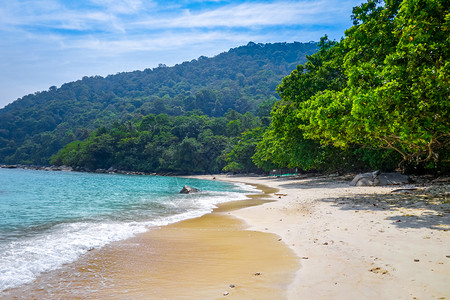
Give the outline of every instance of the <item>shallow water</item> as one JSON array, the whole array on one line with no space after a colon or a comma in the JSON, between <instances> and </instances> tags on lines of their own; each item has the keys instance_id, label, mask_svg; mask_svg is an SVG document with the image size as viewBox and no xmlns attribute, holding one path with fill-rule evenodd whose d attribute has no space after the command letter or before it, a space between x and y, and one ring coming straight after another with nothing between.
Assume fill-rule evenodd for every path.
<instances>
[{"instance_id":1,"label":"shallow water","mask_svg":"<svg viewBox=\"0 0 450 300\"><path fill-rule=\"evenodd\" d=\"M112 242L126 239L153 227L167 225L178 221L197 217L212 211L216 204L227 201L242 200L252 188L221 182L171 177L119 175L115 174L97 174L70 172L53 172L30 170L0 168L0 291L34 281L42 273L60 268L64 264L72 262L91 249L98 249ZM204 191L198 194L184 195L178 194L183 185L189 185Z\"/></svg>"}]
</instances>

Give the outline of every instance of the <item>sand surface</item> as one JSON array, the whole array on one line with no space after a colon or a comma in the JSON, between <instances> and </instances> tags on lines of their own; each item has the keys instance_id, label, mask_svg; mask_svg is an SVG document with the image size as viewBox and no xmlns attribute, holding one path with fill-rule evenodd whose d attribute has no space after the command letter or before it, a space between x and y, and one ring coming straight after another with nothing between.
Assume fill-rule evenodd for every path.
<instances>
[{"instance_id":1,"label":"sand surface","mask_svg":"<svg viewBox=\"0 0 450 300\"><path fill-rule=\"evenodd\" d=\"M110 244L100 249L95 249L82 256L79 260L60 269L40 276L35 282L6 292L0 299L223 299L287 299L288 285L292 282L299 267L299 259L290 248L280 241L278 236L272 233L249 230L245 222L229 214L234 210L266 203L265 194L252 195L250 200L224 203L213 212L202 217L152 229L131 239ZM273 193L274 189L264 188L267 193Z\"/></svg>"},{"instance_id":2,"label":"sand surface","mask_svg":"<svg viewBox=\"0 0 450 300\"><path fill-rule=\"evenodd\" d=\"M19 299L262 299L450 299L450 213L449 184L443 184L431 187L423 186L354 187L349 185L350 178L336 177L296 178L244 177L216 175L214 179L258 185L267 195L252 195L253 200L224 204L211 214L152 230L134 238L91 251L80 260L61 269L42 276L34 283L8 292L5 299L15 296ZM392 192L401 188L417 188L413 190ZM199 178L212 180L214 176L195 176ZM263 205L254 205L263 201Z\"/></svg>"},{"instance_id":3,"label":"sand surface","mask_svg":"<svg viewBox=\"0 0 450 300\"><path fill-rule=\"evenodd\" d=\"M356 187L348 185L351 178L333 178L329 177L297 179L293 178L245 177L221 176L215 175L215 179L266 185L280 190L273 196L277 201L254 207L233 211L233 215L243 219L255 230L276 233L294 251L301 261L300 267L287 291L288 299L450 299L450 221L449 184L442 184L431 188L418 185L377 187ZM391 192L401 188L417 188L412 191Z\"/></svg>"}]
</instances>

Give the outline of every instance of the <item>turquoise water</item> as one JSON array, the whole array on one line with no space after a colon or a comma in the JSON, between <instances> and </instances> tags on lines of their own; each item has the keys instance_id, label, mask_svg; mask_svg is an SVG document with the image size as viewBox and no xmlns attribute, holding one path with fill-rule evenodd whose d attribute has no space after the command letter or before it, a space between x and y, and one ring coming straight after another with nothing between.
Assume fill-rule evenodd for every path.
<instances>
[{"instance_id":1,"label":"turquoise water","mask_svg":"<svg viewBox=\"0 0 450 300\"><path fill-rule=\"evenodd\" d=\"M111 242L128 238L157 226L162 226L185 219L197 217L209 212L220 202L245 199L244 193L248 193L252 188L222 182L172 177L80 173L74 172L53 172L30 170L0 168L0 291L33 281L41 273L58 268L64 264L75 261L79 256L93 248L99 248ZM187 195L178 194L185 184L201 189L202 193Z\"/></svg>"}]
</instances>

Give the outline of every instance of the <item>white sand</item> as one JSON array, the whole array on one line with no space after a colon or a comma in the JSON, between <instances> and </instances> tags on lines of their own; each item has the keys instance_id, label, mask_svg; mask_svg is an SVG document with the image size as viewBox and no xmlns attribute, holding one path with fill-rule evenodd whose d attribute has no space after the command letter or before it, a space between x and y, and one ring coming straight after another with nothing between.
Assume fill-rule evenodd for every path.
<instances>
[{"instance_id":1,"label":"white sand","mask_svg":"<svg viewBox=\"0 0 450 300\"><path fill-rule=\"evenodd\" d=\"M450 227L450 204L423 199L421 195L410 195L391 193L400 186L376 187L354 187L340 178L325 178L299 179L256 177L239 177L220 175L214 175L217 180L262 184L279 189L274 198L278 201L234 211L233 215L246 221L252 230L275 233L294 251L301 261L301 266L288 291L289 299L450 299ZM204 179L212 179L212 176L197 176ZM449 185L439 187L448 192Z\"/></svg>"}]
</instances>

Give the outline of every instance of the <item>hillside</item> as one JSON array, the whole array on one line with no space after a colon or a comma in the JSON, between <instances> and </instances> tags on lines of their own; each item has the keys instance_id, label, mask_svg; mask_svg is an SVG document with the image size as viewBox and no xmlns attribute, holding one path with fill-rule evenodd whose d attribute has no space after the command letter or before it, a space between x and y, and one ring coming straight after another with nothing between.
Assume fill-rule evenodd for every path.
<instances>
[{"instance_id":1,"label":"hillside","mask_svg":"<svg viewBox=\"0 0 450 300\"><path fill-rule=\"evenodd\" d=\"M170 67L163 65L153 69L122 73L105 77L85 77L81 80L64 84L59 88L53 86L46 91L28 95L21 98L0 110L0 163L29 164L45 165L49 163L49 158L65 145L76 140L85 140L94 129L120 122L141 118L151 113L156 115L162 113L172 116L179 116L191 111L200 111L208 116L221 117L231 109L241 113L252 112L263 117L271 103L278 99L275 89L283 77L287 75L298 65L306 61L306 56L317 52L317 43L291 43L257 44L251 42L247 45L235 48L211 58L201 56L197 59Z\"/></svg>"}]
</instances>

